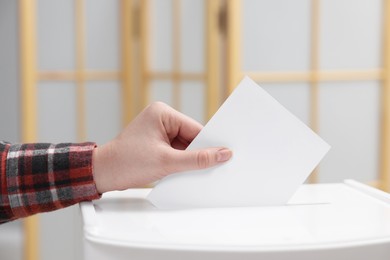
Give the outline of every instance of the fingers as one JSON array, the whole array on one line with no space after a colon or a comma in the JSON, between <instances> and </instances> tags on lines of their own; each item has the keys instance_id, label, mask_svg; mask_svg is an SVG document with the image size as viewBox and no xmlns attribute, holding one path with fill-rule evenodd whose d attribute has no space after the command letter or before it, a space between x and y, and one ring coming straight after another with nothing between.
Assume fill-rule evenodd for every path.
<instances>
[{"instance_id":1,"label":"fingers","mask_svg":"<svg viewBox=\"0 0 390 260\"><path fill-rule=\"evenodd\" d=\"M171 147L175 149L181 150L185 150L188 146L191 143L189 142L184 140L178 139L180 138L176 138L171 141Z\"/></svg>"},{"instance_id":2,"label":"fingers","mask_svg":"<svg viewBox=\"0 0 390 260\"><path fill-rule=\"evenodd\" d=\"M168 136L170 140L177 139L183 143L188 145L192 140L196 137L203 127L200 123L193 119L177 111L170 107L168 107L165 114L162 119Z\"/></svg>"},{"instance_id":3,"label":"fingers","mask_svg":"<svg viewBox=\"0 0 390 260\"><path fill-rule=\"evenodd\" d=\"M178 135L179 138L188 142L189 143L197 136L203 127L200 123L189 117L183 114L179 113L177 115L179 119L180 125L180 129Z\"/></svg>"},{"instance_id":4,"label":"fingers","mask_svg":"<svg viewBox=\"0 0 390 260\"><path fill-rule=\"evenodd\" d=\"M172 154L171 158L174 158L170 162L171 168L171 172L177 172L202 169L211 167L227 161L232 157L232 151L226 148L207 148L206 149L189 151L171 150Z\"/></svg>"}]
</instances>

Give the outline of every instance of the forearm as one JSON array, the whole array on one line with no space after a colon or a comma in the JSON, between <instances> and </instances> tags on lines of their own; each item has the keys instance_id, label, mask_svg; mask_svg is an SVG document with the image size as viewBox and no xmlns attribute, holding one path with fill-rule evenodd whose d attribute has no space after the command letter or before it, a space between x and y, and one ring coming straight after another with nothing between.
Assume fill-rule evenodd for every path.
<instances>
[{"instance_id":1,"label":"forearm","mask_svg":"<svg viewBox=\"0 0 390 260\"><path fill-rule=\"evenodd\" d=\"M1 178L0 219L1 223L42 212L50 211L66 207L82 201L96 199L100 197L97 191L92 172L92 155L95 143L71 144L46 144L42 143L38 144L18 144L12 145L0 143L1 161L0 170Z\"/></svg>"}]
</instances>

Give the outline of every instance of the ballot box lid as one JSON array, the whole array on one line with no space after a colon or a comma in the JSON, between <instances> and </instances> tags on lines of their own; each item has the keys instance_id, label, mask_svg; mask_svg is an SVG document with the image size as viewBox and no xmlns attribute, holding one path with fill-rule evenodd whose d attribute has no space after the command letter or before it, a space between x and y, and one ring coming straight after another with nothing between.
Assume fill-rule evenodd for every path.
<instances>
[{"instance_id":1,"label":"ballot box lid","mask_svg":"<svg viewBox=\"0 0 390 260\"><path fill-rule=\"evenodd\" d=\"M383 192L352 180L348 180L343 183L331 184L303 184L286 206L188 209L184 210L160 210L154 207L146 198L151 189L135 189L119 192L105 193L102 199L91 202L84 202L80 205L84 224L84 235L87 240L99 243L131 247L192 250L278 250L289 249L338 247L365 244L390 242L390 195ZM203 196L200 190L198 196Z\"/></svg>"}]
</instances>

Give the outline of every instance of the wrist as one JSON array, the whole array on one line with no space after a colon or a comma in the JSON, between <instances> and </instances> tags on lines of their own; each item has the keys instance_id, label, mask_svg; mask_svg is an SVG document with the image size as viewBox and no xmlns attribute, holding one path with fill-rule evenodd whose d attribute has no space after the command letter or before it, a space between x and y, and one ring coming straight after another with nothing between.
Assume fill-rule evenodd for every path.
<instances>
[{"instance_id":1,"label":"wrist","mask_svg":"<svg viewBox=\"0 0 390 260\"><path fill-rule=\"evenodd\" d=\"M95 183L97 190L100 194L110 191L114 190L111 186L111 182L109 176L107 175L111 172L109 171L108 171L110 163L110 160L107 151L107 145L102 145L104 146L96 147L94 150L92 156L93 174Z\"/></svg>"}]
</instances>

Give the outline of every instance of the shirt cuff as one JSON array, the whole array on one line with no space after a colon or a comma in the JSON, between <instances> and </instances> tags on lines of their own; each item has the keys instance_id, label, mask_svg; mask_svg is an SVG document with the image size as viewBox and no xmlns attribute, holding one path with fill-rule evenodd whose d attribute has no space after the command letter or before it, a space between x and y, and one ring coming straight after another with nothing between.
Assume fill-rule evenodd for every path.
<instances>
[{"instance_id":1,"label":"shirt cuff","mask_svg":"<svg viewBox=\"0 0 390 260\"><path fill-rule=\"evenodd\" d=\"M97 199L101 197L97 190L93 177L92 154L96 144L88 142L76 144L71 143L51 144L44 143L26 144L19 144L11 145L7 155L6 170L6 178L9 204L13 214L14 219L31 215L38 213L51 211L69 206L83 201L87 201Z\"/></svg>"},{"instance_id":2,"label":"shirt cuff","mask_svg":"<svg viewBox=\"0 0 390 260\"><path fill-rule=\"evenodd\" d=\"M7 187L6 170L6 163L8 151L10 147L10 144L0 141L0 224L8 221L13 219L14 217L9 203Z\"/></svg>"}]
</instances>

